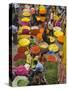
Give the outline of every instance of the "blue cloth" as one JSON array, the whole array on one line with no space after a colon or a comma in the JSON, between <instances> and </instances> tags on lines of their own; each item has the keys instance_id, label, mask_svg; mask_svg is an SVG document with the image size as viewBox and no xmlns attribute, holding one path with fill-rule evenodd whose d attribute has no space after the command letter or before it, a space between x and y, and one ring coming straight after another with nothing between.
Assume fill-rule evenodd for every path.
<instances>
[{"instance_id":1,"label":"blue cloth","mask_svg":"<svg viewBox=\"0 0 68 90\"><path fill-rule=\"evenodd\" d=\"M54 52L52 51L50 51L46 54L54 54Z\"/></svg>"},{"instance_id":2,"label":"blue cloth","mask_svg":"<svg viewBox=\"0 0 68 90\"><path fill-rule=\"evenodd\" d=\"M43 71L43 66L39 61L38 64L36 66L36 71Z\"/></svg>"}]
</instances>

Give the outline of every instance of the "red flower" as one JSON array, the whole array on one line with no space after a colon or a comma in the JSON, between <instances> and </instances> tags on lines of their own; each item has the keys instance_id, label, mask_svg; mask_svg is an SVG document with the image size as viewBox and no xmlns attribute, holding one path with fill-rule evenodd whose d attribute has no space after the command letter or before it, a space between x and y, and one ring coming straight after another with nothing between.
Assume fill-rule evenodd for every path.
<instances>
[{"instance_id":1,"label":"red flower","mask_svg":"<svg viewBox=\"0 0 68 90\"><path fill-rule=\"evenodd\" d=\"M23 53L28 49L25 47L19 47L18 49L18 53Z\"/></svg>"},{"instance_id":2,"label":"red flower","mask_svg":"<svg viewBox=\"0 0 68 90\"><path fill-rule=\"evenodd\" d=\"M39 46L35 45L30 49L33 54L39 54L40 53L40 49Z\"/></svg>"},{"instance_id":3,"label":"red flower","mask_svg":"<svg viewBox=\"0 0 68 90\"><path fill-rule=\"evenodd\" d=\"M23 53L19 53L14 56L14 61L16 61L20 59L25 59L25 54Z\"/></svg>"}]
</instances>

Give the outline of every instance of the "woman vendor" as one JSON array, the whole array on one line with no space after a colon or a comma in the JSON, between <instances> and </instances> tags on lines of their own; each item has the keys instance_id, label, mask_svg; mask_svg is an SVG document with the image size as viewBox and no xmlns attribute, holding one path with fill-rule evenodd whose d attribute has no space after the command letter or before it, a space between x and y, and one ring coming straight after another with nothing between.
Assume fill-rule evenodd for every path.
<instances>
[{"instance_id":1,"label":"woman vendor","mask_svg":"<svg viewBox=\"0 0 68 90\"><path fill-rule=\"evenodd\" d=\"M45 29L42 35L43 41L47 42L49 44L50 43L50 39L48 37L46 33L46 29Z\"/></svg>"}]
</instances>

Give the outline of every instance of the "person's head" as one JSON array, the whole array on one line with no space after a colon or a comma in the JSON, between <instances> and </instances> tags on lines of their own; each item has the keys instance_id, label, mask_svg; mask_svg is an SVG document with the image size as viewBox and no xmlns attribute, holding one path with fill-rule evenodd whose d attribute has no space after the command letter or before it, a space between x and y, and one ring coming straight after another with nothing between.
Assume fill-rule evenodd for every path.
<instances>
[{"instance_id":1,"label":"person's head","mask_svg":"<svg viewBox=\"0 0 68 90\"><path fill-rule=\"evenodd\" d=\"M59 57L62 58L63 56L63 51L59 51Z\"/></svg>"},{"instance_id":2,"label":"person's head","mask_svg":"<svg viewBox=\"0 0 68 90\"><path fill-rule=\"evenodd\" d=\"M33 58L36 56L32 53L30 53Z\"/></svg>"},{"instance_id":3,"label":"person's head","mask_svg":"<svg viewBox=\"0 0 68 90\"><path fill-rule=\"evenodd\" d=\"M41 54L42 58L44 54L42 52Z\"/></svg>"},{"instance_id":4,"label":"person's head","mask_svg":"<svg viewBox=\"0 0 68 90\"><path fill-rule=\"evenodd\" d=\"M33 39L35 37L32 36L29 38Z\"/></svg>"},{"instance_id":5,"label":"person's head","mask_svg":"<svg viewBox=\"0 0 68 90\"><path fill-rule=\"evenodd\" d=\"M34 5L31 6L34 8Z\"/></svg>"},{"instance_id":6,"label":"person's head","mask_svg":"<svg viewBox=\"0 0 68 90\"><path fill-rule=\"evenodd\" d=\"M45 35L46 34L46 30L44 30Z\"/></svg>"},{"instance_id":7,"label":"person's head","mask_svg":"<svg viewBox=\"0 0 68 90\"><path fill-rule=\"evenodd\" d=\"M53 20L51 20L51 23L53 23Z\"/></svg>"},{"instance_id":8,"label":"person's head","mask_svg":"<svg viewBox=\"0 0 68 90\"><path fill-rule=\"evenodd\" d=\"M37 66L38 61L36 60L33 62L35 66L36 64Z\"/></svg>"}]
</instances>

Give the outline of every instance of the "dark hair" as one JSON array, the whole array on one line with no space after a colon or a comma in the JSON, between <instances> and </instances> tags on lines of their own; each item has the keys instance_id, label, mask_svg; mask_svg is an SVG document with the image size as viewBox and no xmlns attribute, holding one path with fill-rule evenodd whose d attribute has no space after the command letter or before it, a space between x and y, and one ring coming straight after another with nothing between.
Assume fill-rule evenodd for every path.
<instances>
[{"instance_id":1,"label":"dark hair","mask_svg":"<svg viewBox=\"0 0 68 90\"><path fill-rule=\"evenodd\" d=\"M41 53L41 56L45 55L43 54L45 53Z\"/></svg>"},{"instance_id":2,"label":"dark hair","mask_svg":"<svg viewBox=\"0 0 68 90\"><path fill-rule=\"evenodd\" d=\"M31 6L34 8L34 5Z\"/></svg>"},{"instance_id":3,"label":"dark hair","mask_svg":"<svg viewBox=\"0 0 68 90\"><path fill-rule=\"evenodd\" d=\"M33 63L36 65L37 65L38 61L36 59Z\"/></svg>"},{"instance_id":4,"label":"dark hair","mask_svg":"<svg viewBox=\"0 0 68 90\"><path fill-rule=\"evenodd\" d=\"M35 37L32 36L29 38L33 39Z\"/></svg>"},{"instance_id":5,"label":"dark hair","mask_svg":"<svg viewBox=\"0 0 68 90\"><path fill-rule=\"evenodd\" d=\"M44 32L46 35L46 28L45 26L43 34Z\"/></svg>"}]
</instances>

